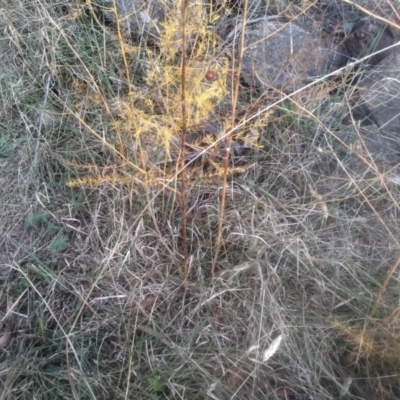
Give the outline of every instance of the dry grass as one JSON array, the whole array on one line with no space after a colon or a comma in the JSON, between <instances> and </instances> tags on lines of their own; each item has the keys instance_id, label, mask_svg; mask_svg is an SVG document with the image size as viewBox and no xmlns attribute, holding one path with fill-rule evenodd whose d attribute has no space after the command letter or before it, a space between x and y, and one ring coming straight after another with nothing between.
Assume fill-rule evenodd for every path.
<instances>
[{"instance_id":1,"label":"dry grass","mask_svg":"<svg viewBox=\"0 0 400 400\"><path fill-rule=\"evenodd\" d=\"M393 269L375 310L371 313L381 285L400 253L399 194L392 170L343 137L342 119L348 113L350 94L355 90L346 79L324 78L296 94L271 93L260 95L239 82L237 99L235 94L237 67L226 43L207 27L207 21L223 27L236 22L228 4L221 2L218 12L207 14L197 1L190 4L189 15L195 15L186 26L188 41L186 117L181 113L181 3L169 7L161 41L150 46L129 37L123 23L105 24L101 10L93 2L38 0L11 0L0 5L0 48L4 58L0 65L0 288L0 399L338 399L394 399L400 396L399 366L395 356L399 350L398 313L399 308L398 271ZM306 23L306 10L313 10L311 1L293 5L280 1L269 4L285 16ZM185 209L188 256L185 261L181 210ZM232 154L224 171L225 140L231 135ZM351 141L363 144L359 126L354 124ZM183 164L181 138L184 124L187 136ZM226 192L224 214L220 212L222 189ZM213 80L203 78L210 69L217 75ZM181 274L186 261L189 275ZM180 202L184 190L185 208Z\"/></svg>"}]
</instances>

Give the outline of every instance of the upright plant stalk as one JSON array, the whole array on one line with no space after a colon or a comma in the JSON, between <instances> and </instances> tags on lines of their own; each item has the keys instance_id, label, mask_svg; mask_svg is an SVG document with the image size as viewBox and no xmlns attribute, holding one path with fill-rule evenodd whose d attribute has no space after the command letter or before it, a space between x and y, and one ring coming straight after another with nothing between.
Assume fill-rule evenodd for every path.
<instances>
[{"instance_id":1,"label":"upright plant stalk","mask_svg":"<svg viewBox=\"0 0 400 400\"><path fill-rule=\"evenodd\" d=\"M227 136L226 143L227 143L224 161L224 168L223 181L218 227L217 240L215 252L212 264L212 277L215 273L215 269L222 241L222 233L225 210L227 186L227 181L231 148L232 140L232 132ZM240 43L238 63L236 74L232 74L232 79L236 79L232 84L234 87L232 102L231 125L230 130L233 131L233 128L235 124L236 110L239 90L240 76L244 51L245 28L246 24L248 7L248 0L244 0L244 4L243 21L240 39Z\"/></svg>"},{"instance_id":2,"label":"upright plant stalk","mask_svg":"<svg viewBox=\"0 0 400 400\"><path fill-rule=\"evenodd\" d=\"M181 169L180 178L181 182L180 201L181 205L182 221L181 225L184 255L183 268L183 274L185 281L188 274L188 253L187 230L186 204L185 193L186 186L185 177L185 147L187 131L186 93L186 60L187 54L186 31L186 27L188 15L189 0L183 0L182 25L182 49L181 72L181 93L182 127L180 157L180 171Z\"/></svg>"}]
</instances>

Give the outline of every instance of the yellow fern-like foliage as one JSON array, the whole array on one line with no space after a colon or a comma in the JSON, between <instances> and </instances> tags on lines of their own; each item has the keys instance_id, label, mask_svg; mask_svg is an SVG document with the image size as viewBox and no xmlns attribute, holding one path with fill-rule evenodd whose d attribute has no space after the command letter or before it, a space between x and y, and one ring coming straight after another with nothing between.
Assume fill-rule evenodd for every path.
<instances>
[{"instance_id":1,"label":"yellow fern-like foliage","mask_svg":"<svg viewBox=\"0 0 400 400\"><path fill-rule=\"evenodd\" d=\"M186 33L188 44L191 50L191 55L186 67L186 94L187 125L188 129L203 124L209 119L211 114L228 94L226 82L229 64L227 59L216 60L213 56L216 48L214 33L207 29L208 18L203 2L198 0L190 3L188 20L186 26ZM152 51L148 52L150 67L147 72L145 78L147 86L153 89L163 109L163 113L157 118L157 122L154 128L155 133L167 147L172 137L178 133L182 127L181 88L182 71L181 62L182 36L182 1L176 1L173 8L168 10L161 37L159 55L155 56ZM149 131L143 131L140 126L136 126L135 134L139 137L144 134L148 135ZM212 70L215 76L214 80L208 81L205 77L208 70ZM152 114L147 116L152 120Z\"/></svg>"},{"instance_id":2,"label":"yellow fern-like foliage","mask_svg":"<svg viewBox=\"0 0 400 400\"><path fill-rule=\"evenodd\" d=\"M115 133L115 146L128 152L128 157L154 177L154 166L177 159L180 146L180 135L183 124L181 99L182 61L182 0L175 0L166 10L165 22L162 27L158 51L145 46L140 48L126 43L124 38L120 36L120 48L124 59L133 55L144 54L143 64L145 68L141 71L141 78L146 84L140 87L134 85L130 82L125 83L129 93L125 96L120 94L113 99L107 100L107 109L112 113L112 129ZM211 18L212 22L219 18L217 14L208 13L202 0L194 0L189 3L189 16L186 25L186 36L190 54L187 58L185 79L186 85L186 103L187 121L186 125L188 130L206 124L219 108L224 101L229 102L230 96L227 77L230 66L227 58L217 58L217 44L214 32L206 28ZM117 175L76 179L67 183L71 187L111 183L119 179ZM90 98L91 103L98 104L103 98L95 94L85 95L85 101ZM83 93L84 89L79 82L73 82L73 91ZM219 126L222 131L227 128L227 124L219 118ZM171 174L159 169L162 178L168 178ZM213 79L206 79L207 71L212 71ZM121 182L126 182L128 178L119 176ZM140 178L147 182L146 177Z\"/></svg>"}]
</instances>

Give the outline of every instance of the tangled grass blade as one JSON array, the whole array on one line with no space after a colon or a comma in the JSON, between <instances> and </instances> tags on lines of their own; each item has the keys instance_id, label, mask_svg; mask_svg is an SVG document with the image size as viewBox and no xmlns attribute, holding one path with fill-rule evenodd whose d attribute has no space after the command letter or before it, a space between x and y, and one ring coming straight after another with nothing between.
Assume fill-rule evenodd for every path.
<instances>
[{"instance_id":1,"label":"tangled grass blade","mask_svg":"<svg viewBox=\"0 0 400 400\"><path fill-rule=\"evenodd\" d=\"M273 356L277 351L282 341L282 335L279 335L278 337L274 339L269 347L264 351L263 355L262 362L265 362Z\"/></svg>"}]
</instances>

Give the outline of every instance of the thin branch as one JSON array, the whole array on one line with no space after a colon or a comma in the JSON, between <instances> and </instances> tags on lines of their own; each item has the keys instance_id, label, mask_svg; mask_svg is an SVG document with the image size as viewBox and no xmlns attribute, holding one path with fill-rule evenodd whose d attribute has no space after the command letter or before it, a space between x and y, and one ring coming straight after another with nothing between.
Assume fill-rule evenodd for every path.
<instances>
[{"instance_id":1,"label":"thin branch","mask_svg":"<svg viewBox=\"0 0 400 400\"><path fill-rule=\"evenodd\" d=\"M182 21L182 50L181 94L182 125L180 156L180 170L181 168L180 177L181 185L180 198L182 218L182 223L181 223L183 246L184 255L183 266L183 276L186 281L188 273L188 255L187 228L186 206L185 191L185 147L187 131L186 93L186 58L187 56L186 27L188 16L189 0L184 0L183 4Z\"/></svg>"},{"instance_id":2,"label":"thin branch","mask_svg":"<svg viewBox=\"0 0 400 400\"><path fill-rule=\"evenodd\" d=\"M212 264L212 277L215 273L215 269L222 241L222 233L225 210L227 186L227 181L230 155L232 140L232 130L231 133L227 135L226 144L227 142L226 153L224 159L224 170L222 190L221 196L220 213L219 215L217 240L215 252ZM236 80L233 82L234 88L232 103L231 124L231 131L235 124L236 112L239 88L243 57L245 46L244 46L248 5L248 0L245 0L244 5L243 20L243 24L241 32L238 65L236 71L236 77L233 73L232 79Z\"/></svg>"}]
</instances>

